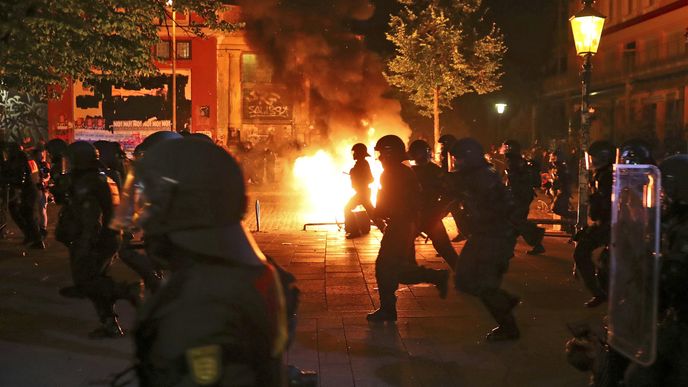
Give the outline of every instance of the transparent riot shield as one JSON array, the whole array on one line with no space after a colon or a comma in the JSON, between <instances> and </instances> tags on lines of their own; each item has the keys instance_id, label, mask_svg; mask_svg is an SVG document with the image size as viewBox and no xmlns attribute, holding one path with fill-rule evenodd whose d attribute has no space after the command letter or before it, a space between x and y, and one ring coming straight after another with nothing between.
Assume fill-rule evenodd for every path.
<instances>
[{"instance_id":1,"label":"transparent riot shield","mask_svg":"<svg viewBox=\"0 0 688 387\"><path fill-rule=\"evenodd\" d=\"M659 256L660 234L660 181L661 175L659 169L651 165L629 165L615 164L612 203L610 282L608 307L609 319L609 331L608 342L616 350L641 365L649 365L654 362L656 355L656 333L660 260Z\"/></svg>"}]
</instances>

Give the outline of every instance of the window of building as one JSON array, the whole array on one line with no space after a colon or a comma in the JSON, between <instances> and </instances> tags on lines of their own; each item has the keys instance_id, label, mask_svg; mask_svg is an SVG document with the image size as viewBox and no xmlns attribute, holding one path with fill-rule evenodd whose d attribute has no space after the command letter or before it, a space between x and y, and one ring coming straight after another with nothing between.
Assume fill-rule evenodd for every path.
<instances>
[{"instance_id":1,"label":"window of building","mask_svg":"<svg viewBox=\"0 0 688 387\"><path fill-rule=\"evenodd\" d=\"M165 60L170 59L171 55L170 54L170 46L169 41L161 41L163 42L158 42L155 47L155 54L157 59Z\"/></svg>"},{"instance_id":2,"label":"window of building","mask_svg":"<svg viewBox=\"0 0 688 387\"><path fill-rule=\"evenodd\" d=\"M158 42L155 47L156 58L160 60L169 60L171 57L171 41L167 41ZM177 47L176 54L177 59L191 59L191 41L177 41L176 43Z\"/></svg>"},{"instance_id":3,"label":"window of building","mask_svg":"<svg viewBox=\"0 0 688 387\"><path fill-rule=\"evenodd\" d=\"M177 47L176 52L177 59L191 59L191 42L189 41L180 41L176 42Z\"/></svg>"},{"instance_id":4,"label":"window of building","mask_svg":"<svg viewBox=\"0 0 688 387\"><path fill-rule=\"evenodd\" d=\"M272 82L272 68L263 60L255 54L251 53L244 53L241 57L241 78L242 82L253 83L268 83Z\"/></svg>"},{"instance_id":5,"label":"window of building","mask_svg":"<svg viewBox=\"0 0 688 387\"><path fill-rule=\"evenodd\" d=\"M648 39L645 43L645 62L649 64L657 62L659 58L659 48L660 43L658 38L653 39Z\"/></svg>"},{"instance_id":6,"label":"window of building","mask_svg":"<svg viewBox=\"0 0 688 387\"><path fill-rule=\"evenodd\" d=\"M623 56L623 62L625 72L631 71L635 68L636 54L636 41L630 42L626 44L624 49Z\"/></svg>"},{"instance_id":7,"label":"window of building","mask_svg":"<svg viewBox=\"0 0 688 387\"><path fill-rule=\"evenodd\" d=\"M626 0L626 15L632 15L634 12L634 6L635 0Z\"/></svg>"}]
</instances>

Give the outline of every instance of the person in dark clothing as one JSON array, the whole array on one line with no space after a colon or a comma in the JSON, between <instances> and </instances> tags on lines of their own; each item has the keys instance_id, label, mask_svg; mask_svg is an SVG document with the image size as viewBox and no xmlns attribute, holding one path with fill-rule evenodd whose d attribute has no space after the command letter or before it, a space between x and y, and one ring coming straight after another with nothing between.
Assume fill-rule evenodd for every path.
<instances>
[{"instance_id":1,"label":"person in dark clothing","mask_svg":"<svg viewBox=\"0 0 688 387\"><path fill-rule=\"evenodd\" d=\"M533 170L534 166L529 166L527 162L522 155L520 144L514 140L508 140L503 143L503 148L506 161L506 168L505 173L507 186L512 192L515 199L516 207L514 212L511 218L519 235L533 248L526 253L532 255L537 255L545 252L542 242L545 234L545 229L538 226L532 222L528 221L528 217L530 209L530 205L535 197L534 187L540 183L539 168Z\"/></svg>"},{"instance_id":2,"label":"person in dark clothing","mask_svg":"<svg viewBox=\"0 0 688 387\"><path fill-rule=\"evenodd\" d=\"M656 336L657 344L657 354L655 362L649 366L642 366L632 362L625 373L624 386L635 387L645 387L662 386L675 387L688 385L688 310L688 289L685 285L688 281L688 154L670 156L660 164L662 187L664 195L662 201L662 257L661 274L659 282L659 305ZM644 161L650 161L648 156Z\"/></svg>"},{"instance_id":3,"label":"person in dark clothing","mask_svg":"<svg viewBox=\"0 0 688 387\"><path fill-rule=\"evenodd\" d=\"M124 229L122 233L122 243L118 253L119 258L129 267L140 276L144 283L146 289L154 293L160 288L163 276L162 271L155 263L149 251L140 252L134 242L135 234L140 233L141 230ZM135 148L134 153L136 160L140 160L144 156L146 151L160 142L177 139L181 139L182 135L176 132L168 131L160 131L154 133L149 136L140 144ZM126 181L127 186L122 189L122 202L128 202L136 198L126 196L133 189L132 185L134 184L133 177L127 176ZM118 208L124 210L128 206L122 206ZM117 227L114 223L110 225Z\"/></svg>"},{"instance_id":4,"label":"person in dark clothing","mask_svg":"<svg viewBox=\"0 0 688 387\"><path fill-rule=\"evenodd\" d=\"M349 172L352 187L355 193L346 204L344 209L347 234L345 238L349 239L358 237L369 231L369 227L362 229L353 215L352 212L358 205L362 205L370 218L375 218L375 209L371 201L371 192L370 185L374 180L369 164L366 159L369 155L365 144L357 143L351 149L353 158L356 162Z\"/></svg>"},{"instance_id":5,"label":"person in dark clothing","mask_svg":"<svg viewBox=\"0 0 688 387\"><path fill-rule=\"evenodd\" d=\"M146 151L142 159L136 162L133 179L142 190L143 205L137 207L135 201L127 201L124 206L135 205L118 212L118 219L113 223L123 228L140 227L144 230L145 239L170 271L169 279L140 309L135 330L136 368L140 386L183 386L202 385L225 386L283 386L285 381L282 358L288 340L284 292L278 270L270 264L241 222L246 209L247 200L243 175L237 162L229 153L213 144L191 138L162 141ZM127 197L135 197L132 191Z\"/></svg>"},{"instance_id":6,"label":"person in dark clothing","mask_svg":"<svg viewBox=\"0 0 688 387\"><path fill-rule=\"evenodd\" d=\"M456 137L450 134L441 135L438 141L440 144L440 165L442 170L446 173L451 173L454 168L450 151L451 148L456 141ZM456 203L449 205L449 211L452 215L457 229L457 235L452 240L452 242L460 242L465 240L467 238L463 235L460 223L461 215L459 205Z\"/></svg>"},{"instance_id":7,"label":"person in dark clothing","mask_svg":"<svg viewBox=\"0 0 688 387\"><path fill-rule=\"evenodd\" d=\"M501 289L502 276L506 273L515 246L516 234L512 224L508 220L512 213L515 205L511 194L502 183L500 178L484 158L484 150L478 142L471 138L464 138L457 141L452 148L452 154L455 158L457 171L453 176L453 194L462 207L464 218L463 222L468 239L460 255L455 271L455 283L458 290L479 298L498 324L486 337L488 341L516 340L521 336L512 311L520 302L520 298Z\"/></svg>"},{"instance_id":8,"label":"person in dark clothing","mask_svg":"<svg viewBox=\"0 0 688 387\"><path fill-rule=\"evenodd\" d=\"M67 153L69 181L65 202L59 214L55 235L57 240L63 243L69 250L71 271L76 292L88 298L93 304L102 325L88 335L92 338L112 338L124 336L114 306L116 301L122 299L127 300L136 306L140 302L141 288L139 283L115 282L107 273L120 242L120 233L107 227L113 215L114 208L119 198L116 185L106 175L101 172L96 149L90 143L78 141L68 146Z\"/></svg>"},{"instance_id":9,"label":"person in dark clothing","mask_svg":"<svg viewBox=\"0 0 688 387\"><path fill-rule=\"evenodd\" d=\"M34 150L34 156L33 157L37 165L39 173L39 181L37 185L38 191L38 199L37 203L38 209L38 222L40 234L43 239L45 239L47 235L48 215L47 207L49 198L49 184L51 177L50 172L52 168L48 159L47 151L44 144L39 144Z\"/></svg>"},{"instance_id":10,"label":"person in dark clothing","mask_svg":"<svg viewBox=\"0 0 688 387\"><path fill-rule=\"evenodd\" d=\"M419 231L426 233L436 250L453 271L458 259L458 254L451 244L445 227L442 220L447 212L447 208L453 204L447 197L448 185L447 174L437 165L431 162L432 150L429 144L422 140L417 140L410 143L408 154L416 164L412 167L421 186L421 213L418 226Z\"/></svg>"},{"instance_id":11,"label":"person in dark clothing","mask_svg":"<svg viewBox=\"0 0 688 387\"><path fill-rule=\"evenodd\" d=\"M406 158L405 144L398 136L388 135L379 139L375 147L384 170L381 176L381 188L378 194L376 214L387 221L376 262L375 269L380 298L380 308L367 316L368 320L373 322L396 321L397 317L395 292L400 284L432 283L437 286L441 298L445 298L447 294L448 271L429 269L418 265L415 258L416 223L420 206L420 186L412 169L402 163Z\"/></svg>"},{"instance_id":12,"label":"person in dark clothing","mask_svg":"<svg viewBox=\"0 0 688 387\"><path fill-rule=\"evenodd\" d=\"M593 175L589 190L589 216L593 223L579 231L574 237L576 244L573 255L576 267L576 272L583 281L587 289L592 293L593 297L585 303L585 307L595 307L605 302L607 298L606 290L601 284L606 281L598 276L598 272L592 259L592 252L599 248L608 246L610 237L611 217L611 201L613 174L613 165L615 150L614 146L606 141L595 141L590 147L588 152L592 160Z\"/></svg>"},{"instance_id":13,"label":"person in dark clothing","mask_svg":"<svg viewBox=\"0 0 688 387\"><path fill-rule=\"evenodd\" d=\"M35 215L35 208L38 197L38 185L40 180L38 166L16 143L8 143L8 151L7 172L4 178L9 187L9 199L8 208L12 218L24 235L24 244L29 244L29 248L40 249L45 248Z\"/></svg>"},{"instance_id":14,"label":"person in dark clothing","mask_svg":"<svg viewBox=\"0 0 688 387\"><path fill-rule=\"evenodd\" d=\"M641 139L631 139L623 143L619 151L619 164L648 164L655 165L656 163L652 155L651 148L649 144Z\"/></svg>"}]
</instances>

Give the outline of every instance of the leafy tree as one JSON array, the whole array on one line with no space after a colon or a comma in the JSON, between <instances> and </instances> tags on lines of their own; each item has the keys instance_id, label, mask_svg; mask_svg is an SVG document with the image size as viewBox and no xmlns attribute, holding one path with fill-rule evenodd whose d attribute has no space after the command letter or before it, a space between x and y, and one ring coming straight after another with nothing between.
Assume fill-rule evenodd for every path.
<instances>
[{"instance_id":1,"label":"leafy tree","mask_svg":"<svg viewBox=\"0 0 688 387\"><path fill-rule=\"evenodd\" d=\"M103 81L136 83L139 76L151 75L157 71L152 62L151 48L159 40L157 32L159 27L153 19L164 20L171 18L170 8L164 0L0 0L0 86L41 97L55 95L60 86L65 86L71 79L94 83ZM180 12L194 12L205 20L204 24L194 24L188 27L190 31L201 35L204 28L233 30L241 26L223 20L218 11L223 5L223 0L174 0L174 9Z\"/></svg>"},{"instance_id":2,"label":"leafy tree","mask_svg":"<svg viewBox=\"0 0 688 387\"><path fill-rule=\"evenodd\" d=\"M400 13L392 16L389 24L390 30L385 37L395 45L396 54L387 62L388 70L385 75L389 83L407 94L410 100L419 107L419 113L428 116L434 116L434 142L439 138L439 115L442 107L451 108L451 100L464 94L473 92L483 94L500 89L501 63L506 49L503 36L498 28L493 24L486 24L480 14L482 0L397 0L404 6Z\"/></svg>"}]
</instances>

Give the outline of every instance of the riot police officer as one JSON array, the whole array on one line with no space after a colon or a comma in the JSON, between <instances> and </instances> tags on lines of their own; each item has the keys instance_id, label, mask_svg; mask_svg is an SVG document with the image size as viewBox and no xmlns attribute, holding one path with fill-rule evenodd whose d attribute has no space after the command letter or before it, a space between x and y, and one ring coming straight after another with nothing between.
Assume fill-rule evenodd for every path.
<instances>
[{"instance_id":1,"label":"riot police officer","mask_svg":"<svg viewBox=\"0 0 688 387\"><path fill-rule=\"evenodd\" d=\"M39 172L37 164L15 143L8 143L8 150L7 173L5 176L6 181L9 185L9 199L8 208L12 218L24 235L24 244L28 243L30 248L41 249L46 248L41 237L38 225L35 215L35 208L38 197Z\"/></svg>"},{"instance_id":2,"label":"riot police officer","mask_svg":"<svg viewBox=\"0 0 688 387\"><path fill-rule=\"evenodd\" d=\"M453 270L458 259L458 254L451 244L442 220L447 211L448 207L454 204L447 196L448 188L447 174L437 165L432 162L432 148L425 140L415 140L409 146L408 155L416 163L412 167L421 186L421 213L418 226L419 230L426 233L436 250Z\"/></svg>"},{"instance_id":3,"label":"riot police officer","mask_svg":"<svg viewBox=\"0 0 688 387\"><path fill-rule=\"evenodd\" d=\"M610 236L611 214L611 200L613 176L613 166L615 150L614 146L606 141L597 141L590 145L589 151L593 172L593 176L589 188L589 215L593 223L579 231L574 238L576 245L573 255L576 267L576 272L583 281L587 289L592 293L593 297L585 303L586 307L596 307L607 300L606 290L602 284L606 283L605 279L599 277L592 259L592 254L594 250L608 245Z\"/></svg>"},{"instance_id":4,"label":"riot police officer","mask_svg":"<svg viewBox=\"0 0 688 387\"><path fill-rule=\"evenodd\" d=\"M657 331L657 360L647 368L633 363L626 372L625 385L630 387L675 386L688 386L688 289L685 285L688 281L688 154L670 156L660 164L662 177L663 197L662 270L660 280L660 302Z\"/></svg>"},{"instance_id":5,"label":"riot police officer","mask_svg":"<svg viewBox=\"0 0 688 387\"><path fill-rule=\"evenodd\" d=\"M132 220L140 219L147 243L155 249L156 255L166 263L171 271L168 282L141 307L135 333L137 372L141 386L195 385L214 385L281 386L284 380L281 361L287 337L282 289L275 271L241 223L247 204L244 179L238 164L226 151L208 142L187 138L162 142L145 151L145 156L134 166L137 184L127 188L143 188L140 205L118 213L123 217L115 223L124 226ZM137 204L134 200L124 204Z\"/></svg>"},{"instance_id":6,"label":"riot police officer","mask_svg":"<svg viewBox=\"0 0 688 387\"><path fill-rule=\"evenodd\" d=\"M455 159L457 172L453 175L454 193L462 208L468 239L461 252L455 271L456 286L458 290L478 297L499 325L486 336L488 341L516 340L521 336L512 311L519 303L521 299L500 288L502 277L508 269L509 261L513 254L516 236L513 226L508 220L515 206L513 198L498 176L485 159L483 147L473 138L462 138L455 143L451 152Z\"/></svg>"},{"instance_id":7,"label":"riot police officer","mask_svg":"<svg viewBox=\"0 0 688 387\"><path fill-rule=\"evenodd\" d=\"M412 169L402 163L407 157L404 143L398 136L388 135L380 138L377 142L375 148L384 169L380 179L381 186L377 200L376 214L387 221L375 266L375 271L380 297L380 308L366 316L370 322L397 321L396 300L395 292L400 284L432 283L436 285L442 298L446 297L447 291L448 271L429 269L418 265L415 258L415 247L416 225L420 204L420 186Z\"/></svg>"},{"instance_id":8,"label":"riot police officer","mask_svg":"<svg viewBox=\"0 0 688 387\"><path fill-rule=\"evenodd\" d=\"M619 153L619 164L647 164L654 165L656 164L649 145L645 141L636 138L624 142L620 148Z\"/></svg>"},{"instance_id":9,"label":"riot police officer","mask_svg":"<svg viewBox=\"0 0 688 387\"><path fill-rule=\"evenodd\" d=\"M140 232L141 230L124 229L122 233L122 243L118 253L119 258L129 267L140 276L144 283L145 288L152 292L156 292L159 288L163 277L161 269L155 263L152 257L152 253L148 250L144 240L143 246L145 251L140 252L139 246L134 243L135 236L135 232ZM136 147L134 151L134 155L137 160L142 158L146 151L160 142L182 138L181 133L170 131L160 131L152 134L145 138L143 142ZM119 146L115 148L111 146L107 151L112 152L111 156L111 160L118 160L117 154ZM122 192L122 200L134 200L134 198L125 197L130 193L131 186L127 189ZM109 169L111 172L115 172L115 176L119 175L119 170L115 169ZM130 186L135 183L130 180L126 183ZM113 166L117 168L118 164L116 162ZM126 209L126 205L119 208Z\"/></svg>"},{"instance_id":10,"label":"riot police officer","mask_svg":"<svg viewBox=\"0 0 688 387\"><path fill-rule=\"evenodd\" d=\"M365 144L361 143L356 143L351 149L353 158L356 162L349 172L352 187L355 193L346 204L344 210L347 235L348 239L355 238L362 235L364 231L369 230L369 225L365 228L359 226L357 221L353 216L352 212L358 205L362 205L370 218L374 217L374 207L371 201L371 191L369 185L374 181L370 166L366 159L369 155Z\"/></svg>"},{"instance_id":11,"label":"riot police officer","mask_svg":"<svg viewBox=\"0 0 688 387\"><path fill-rule=\"evenodd\" d=\"M512 216L512 220L519 235L533 248L526 253L532 255L537 255L545 252L542 242L545 232L544 228L539 227L528 219L530 205L535 197L534 187L540 185L540 180L539 169L533 171L533 166L529 166L521 153L521 146L516 140L508 140L503 143L503 147L506 164L505 174L506 178L506 184L512 192L515 199L516 207Z\"/></svg>"},{"instance_id":12,"label":"riot police officer","mask_svg":"<svg viewBox=\"0 0 688 387\"><path fill-rule=\"evenodd\" d=\"M453 167L450 163L451 159L450 149L456 141L456 137L450 134L444 134L437 140L440 144L440 166L444 172L449 173L453 171ZM457 236L452 239L452 242L460 242L465 240L466 238L462 232L462 228L460 227L461 217L460 209L457 203L454 203L449 206L449 211L452 215L457 229Z\"/></svg>"},{"instance_id":13,"label":"riot police officer","mask_svg":"<svg viewBox=\"0 0 688 387\"><path fill-rule=\"evenodd\" d=\"M69 251L72 276L77 293L86 297L92 302L102 325L88 335L93 338L115 338L123 335L114 307L116 300L125 299L135 305L139 303L141 290L139 283L131 283L115 282L107 273L120 242L120 233L107 228L113 214L114 206L118 204L119 198L116 184L101 172L96 149L89 143L79 140L69 145L67 150L68 180L65 205L61 208L55 233L56 239L65 244Z\"/></svg>"}]
</instances>

